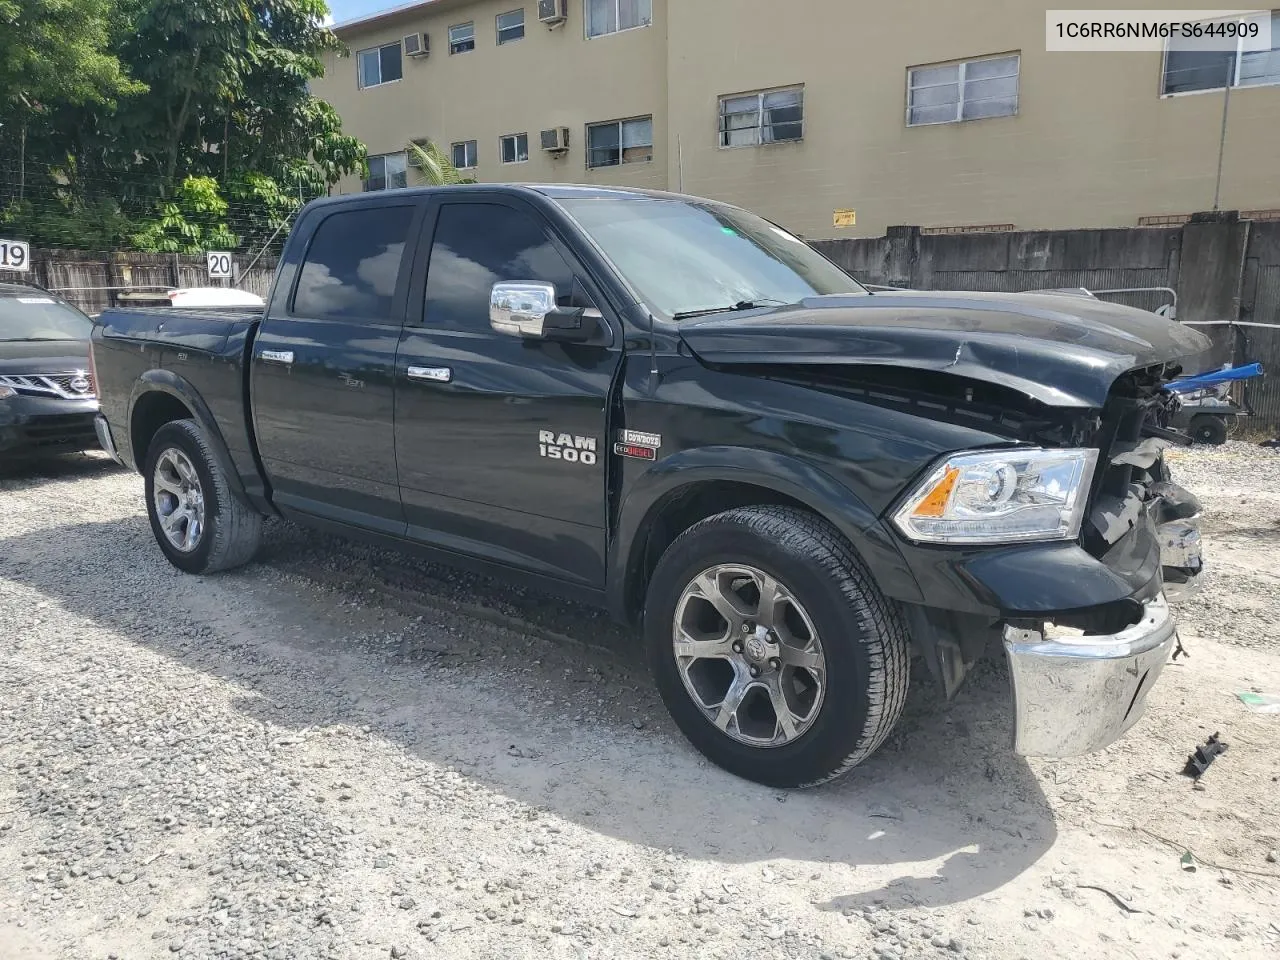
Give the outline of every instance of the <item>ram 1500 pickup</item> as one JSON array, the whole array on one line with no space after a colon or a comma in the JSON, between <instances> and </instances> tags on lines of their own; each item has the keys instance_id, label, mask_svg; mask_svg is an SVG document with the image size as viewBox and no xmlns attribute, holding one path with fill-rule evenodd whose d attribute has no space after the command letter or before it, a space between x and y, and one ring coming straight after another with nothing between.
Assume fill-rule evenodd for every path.
<instances>
[{"instance_id":1,"label":"ram 1500 pickup","mask_svg":"<svg viewBox=\"0 0 1280 960\"><path fill-rule=\"evenodd\" d=\"M249 562L267 516L348 532L603 605L641 627L657 686L678 726L716 764L775 787L816 784L847 772L879 747L902 711L912 653L920 655L948 698L988 646L1009 658L1016 751L1069 756L1104 747L1135 722L1176 641L1169 594L1193 587L1201 567L1195 498L1172 483L1162 460L1175 401L1164 385L1207 344L1199 334L1150 313L1067 294L869 292L796 236L752 214L720 203L669 194L572 186L466 186L394 191L316 201L300 211L264 311L236 313L141 309L104 312L92 335L101 443L143 474L151 526L161 552L180 570L204 574Z\"/></svg>"}]
</instances>

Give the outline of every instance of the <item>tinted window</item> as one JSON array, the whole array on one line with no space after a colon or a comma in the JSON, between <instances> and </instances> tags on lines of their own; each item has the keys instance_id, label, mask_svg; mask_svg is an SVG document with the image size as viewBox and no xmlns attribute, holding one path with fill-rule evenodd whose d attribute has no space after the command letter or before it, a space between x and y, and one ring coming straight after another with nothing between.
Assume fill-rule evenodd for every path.
<instances>
[{"instance_id":1,"label":"tinted window","mask_svg":"<svg viewBox=\"0 0 1280 960\"><path fill-rule=\"evenodd\" d=\"M39 290L33 289L16 296L0 296L0 341L43 340L88 340L93 322L81 312Z\"/></svg>"},{"instance_id":2,"label":"tinted window","mask_svg":"<svg viewBox=\"0 0 1280 960\"><path fill-rule=\"evenodd\" d=\"M424 322L430 327L489 332L489 295L492 285L500 281L540 281L555 284L560 305L572 305L575 284L572 270L550 241L540 224L530 215L505 206L486 204L447 204L440 210L428 272Z\"/></svg>"},{"instance_id":3,"label":"tinted window","mask_svg":"<svg viewBox=\"0 0 1280 960\"><path fill-rule=\"evenodd\" d=\"M304 317L390 321L392 303L413 211L410 205L362 209L332 214L321 223L312 240L300 272L293 313Z\"/></svg>"}]
</instances>

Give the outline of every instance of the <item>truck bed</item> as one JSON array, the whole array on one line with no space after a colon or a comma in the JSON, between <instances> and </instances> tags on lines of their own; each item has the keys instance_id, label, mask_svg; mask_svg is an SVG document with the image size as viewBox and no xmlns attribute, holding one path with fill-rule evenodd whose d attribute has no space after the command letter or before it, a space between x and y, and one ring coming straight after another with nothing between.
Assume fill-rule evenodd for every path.
<instances>
[{"instance_id":1,"label":"truck bed","mask_svg":"<svg viewBox=\"0 0 1280 960\"><path fill-rule=\"evenodd\" d=\"M207 427L216 427L245 492L256 497L266 486L258 468L252 436L251 412L248 403L248 358L254 336L265 314L261 308L191 309L157 307L110 309L99 316L92 337L103 414L112 426L120 453L132 464L138 455L131 442L132 433L145 430L147 411L132 404L138 381L144 379L161 388L164 394L182 403Z\"/></svg>"}]
</instances>

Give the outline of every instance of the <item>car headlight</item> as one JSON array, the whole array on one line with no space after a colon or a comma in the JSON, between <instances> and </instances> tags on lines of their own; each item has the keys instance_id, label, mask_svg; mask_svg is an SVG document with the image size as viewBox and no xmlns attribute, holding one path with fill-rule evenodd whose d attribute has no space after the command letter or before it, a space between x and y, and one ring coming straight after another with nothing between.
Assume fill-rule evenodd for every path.
<instances>
[{"instance_id":1,"label":"car headlight","mask_svg":"<svg viewBox=\"0 0 1280 960\"><path fill-rule=\"evenodd\" d=\"M913 541L953 544L973 544L1073 539L1078 536L1097 457L1097 449L1029 449L1025 448L954 455L942 463L914 489L892 518L900 531Z\"/></svg>"},{"instance_id":2,"label":"car headlight","mask_svg":"<svg viewBox=\"0 0 1280 960\"><path fill-rule=\"evenodd\" d=\"M17 395L17 391L12 387L4 385L0 385L0 400L7 399Z\"/></svg>"}]
</instances>

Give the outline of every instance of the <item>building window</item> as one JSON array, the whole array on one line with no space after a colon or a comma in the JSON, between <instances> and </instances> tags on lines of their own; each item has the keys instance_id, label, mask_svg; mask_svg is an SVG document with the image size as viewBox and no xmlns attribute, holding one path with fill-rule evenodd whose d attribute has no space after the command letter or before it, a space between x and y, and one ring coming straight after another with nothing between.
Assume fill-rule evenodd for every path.
<instances>
[{"instance_id":1,"label":"building window","mask_svg":"<svg viewBox=\"0 0 1280 960\"><path fill-rule=\"evenodd\" d=\"M359 51L357 55L358 73L358 86L362 89L401 80L402 76L402 53L401 46L399 42Z\"/></svg>"},{"instance_id":2,"label":"building window","mask_svg":"<svg viewBox=\"0 0 1280 960\"><path fill-rule=\"evenodd\" d=\"M451 160L453 166L460 170L473 168L477 166L478 158L478 145L476 140L461 142L452 143Z\"/></svg>"},{"instance_id":3,"label":"building window","mask_svg":"<svg viewBox=\"0 0 1280 960\"><path fill-rule=\"evenodd\" d=\"M404 152L367 157L369 172L368 178L364 183L364 188L367 192L407 186L407 158Z\"/></svg>"},{"instance_id":4,"label":"building window","mask_svg":"<svg viewBox=\"0 0 1280 960\"><path fill-rule=\"evenodd\" d=\"M528 138L527 133L518 133L520 134L505 135L500 138L500 150L501 162L505 164L524 162L528 160Z\"/></svg>"},{"instance_id":5,"label":"building window","mask_svg":"<svg viewBox=\"0 0 1280 960\"><path fill-rule=\"evenodd\" d=\"M720 145L724 147L749 146L779 142L798 141L803 139L803 109L804 87L789 88L720 97L719 122Z\"/></svg>"},{"instance_id":6,"label":"building window","mask_svg":"<svg viewBox=\"0 0 1280 960\"><path fill-rule=\"evenodd\" d=\"M1267 50L1246 49L1244 38L1237 40L1235 49L1217 50L1189 50L1184 48L1195 41L1179 37L1169 39L1165 53L1162 83L1162 95L1223 89L1229 84L1234 87L1280 84L1280 9L1270 11L1271 28L1271 48Z\"/></svg>"},{"instance_id":7,"label":"building window","mask_svg":"<svg viewBox=\"0 0 1280 960\"><path fill-rule=\"evenodd\" d=\"M640 118L589 125L587 129L587 168L594 168L649 161L653 159L653 125L651 116Z\"/></svg>"},{"instance_id":8,"label":"building window","mask_svg":"<svg viewBox=\"0 0 1280 960\"><path fill-rule=\"evenodd\" d=\"M496 19L497 23L497 43L500 45L524 38L525 32L525 16L523 8L521 9L498 15Z\"/></svg>"},{"instance_id":9,"label":"building window","mask_svg":"<svg viewBox=\"0 0 1280 960\"><path fill-rule=\"evenodd\" d=\"M449 26L449 51L451 55L475 50L475 31L473 22Z\"/></svg>"},{"instance_id":10,"label":"building window","mask_svg":"<svg viewBox=\"0 0 1280 960\"><path fill-rule=\"evenodd\" d=\"M921 66L908 69L907 126L948 123L1017 114L1020 55L1013 55L977 59L947 64Z\"/></svg>"},{"instance_id":11,"label":"building window","mask_svg":"<svg viewBox=\"0 0 1280 960\"><path fill-rule=\"evenodd\" d=\"M588 38L601 36L652 24L652 0L584 0L586 28Z\"/></svg>"}]
</instances>

